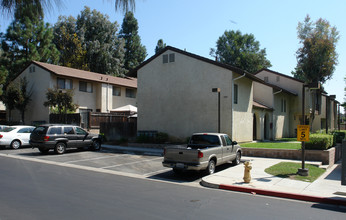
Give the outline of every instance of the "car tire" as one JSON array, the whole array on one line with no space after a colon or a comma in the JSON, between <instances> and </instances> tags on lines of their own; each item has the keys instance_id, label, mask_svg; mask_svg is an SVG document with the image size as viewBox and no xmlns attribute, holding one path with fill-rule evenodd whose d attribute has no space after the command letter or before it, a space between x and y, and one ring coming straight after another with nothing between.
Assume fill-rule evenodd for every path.
<instances>
[{"instance_id":1,"label":"car tire","mask_svg":"<svg viewBox=\"0 0 346 220\"><path fill-rule=\"evenodd\" d=\"M94 151L99 151L101 148L101 144L100 140L93 140L92 144L92 148L90 148Z\"/></svg>"},{"instance_id":2,"label":"car tire","mask_svg":"<svg viewBox=\"0 0 346 220\"><path fill-rule=\"evenodd\" d=\"M208 164L207 170L206 171L208 175L210 175L214 173L215 171L215 169L216 165L214 160L210 160Z\"/></svg>"},{"instance_id":3,"label":"car tire","mask_svg":"<svg viewBox=\"0 0 346 220\"><path fill-rule=\"evenodd\" d=\"M19 149L21 146L21 142L18 140L13 140L10 145L12 149Z\"/></svg>"},{"instance_id":4,"label":"car tire","mask_svg":"<svg viewBox=\"0 0 346 220\"><path fill-rule=\"evenodd\" d=\"M232 162L233 165L237 165L240 163L241 157L241 153L239 151L236 153L236 157L235 158Z\"/></svg>"},{"instance_id":5,"label":"car tire","mask_svg":"<svg viewBox=\"0 0 346 220\"><path fill-rule=\"evenodd\" d=\"M39 148L39 151L43 154L47 154L49 151L49 149L43 148Z\"/></svg>"},{"instance_id":6,"label":"car tire","mask_svg":"<svg viewBox=\"0 0 346 220\"><path fill-rule=\"evenodd\" d=\"M60 154L64 154L66 151L66 144L62 142L58 142L60 143L57 143L54 150L55 150L55 153Z\"/></svg>"}]
</instances>

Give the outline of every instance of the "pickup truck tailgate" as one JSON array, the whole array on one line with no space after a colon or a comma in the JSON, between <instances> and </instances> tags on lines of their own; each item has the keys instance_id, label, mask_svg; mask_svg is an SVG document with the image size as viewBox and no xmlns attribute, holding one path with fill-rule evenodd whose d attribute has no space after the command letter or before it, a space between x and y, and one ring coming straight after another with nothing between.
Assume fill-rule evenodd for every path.
<instances>
[{"instance_id":1,"label":"pickup truck tailgate","mask_svg":"<svg viewBox=\"0 0 346 220\"><path fill-rule=\"evenodd\" d=\"M187 149L187 147L185 146L180 146L178 147L171 148L167 147L165 150L164 160L167 162L174 161L174 162L183 163L195 163L199 162L198 154L198 150L194 149Z\"/></svg>"}]
</instances>

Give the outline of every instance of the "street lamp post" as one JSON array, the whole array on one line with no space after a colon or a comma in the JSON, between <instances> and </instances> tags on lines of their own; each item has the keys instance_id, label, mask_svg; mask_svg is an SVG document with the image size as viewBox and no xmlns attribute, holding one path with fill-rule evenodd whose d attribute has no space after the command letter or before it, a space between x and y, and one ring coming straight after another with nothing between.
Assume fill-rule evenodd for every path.
<instances>
[{"instance_id":1,"label":"street lamp post","mask_svg":"<svg viewBox=\"0 0 346 220\"><path fill-rule=\"evenodd\" d=\"M310 89L319 89L320 87L320 83L312 83L308 84L304 84L302 90L302 120L304 126L305 124L305 88L307 87ZM305 141L302 141L302 168L299 168L297 174L303 176L307 176L309 175L309 171L306 167L305 169Z\"/></svg>"},{"instance_id":2,"label":"street lamp post","mask_svg":"<svg viewBox=\"0 0 346 220\"><path fill-rule=\"evenodd\" d=\"M220 88L212 88L212 92L217 92L218 94L218 133L220 133L220 122L221 124L220 117L220 90L221 92Z\"/></svg>"}]
</instances>

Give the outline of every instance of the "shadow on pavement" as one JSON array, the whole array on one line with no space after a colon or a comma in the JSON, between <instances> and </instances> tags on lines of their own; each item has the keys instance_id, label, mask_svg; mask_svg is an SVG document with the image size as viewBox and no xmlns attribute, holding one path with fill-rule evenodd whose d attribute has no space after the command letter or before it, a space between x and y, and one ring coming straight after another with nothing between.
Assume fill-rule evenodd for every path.
<instances>
[{"instance_id":1,"label":"shadow on pavement","mask_svg":"<svg viewBox=\"0 0 346 220\"><path fill-rule=\"evenodd\" d=\"M342 206L337 206L328 204L324 204L320 203L318 204L314 204L310 207L314 208L326 210L333 211L341 212L342 213L346 213L346 207Z\"/></svg>"},{"instance_id":2,"label":"shadow on pavement","mask_svg":"<svg viewBox=\"0 0 346 220\"><path fill-rule=\"evenodd\" d=\"M208 175L206 173L205 171L185 171L181 173L174 173L173 170L169 170L171 171L164 172L151 176L150 176L146 178L153 179L154 179L166 181L180 183L195 182ZM228 164L224 164L216 167L215 173L226 169L231 167L233 165L230 163Z\"/></svg>"}]
</instances>

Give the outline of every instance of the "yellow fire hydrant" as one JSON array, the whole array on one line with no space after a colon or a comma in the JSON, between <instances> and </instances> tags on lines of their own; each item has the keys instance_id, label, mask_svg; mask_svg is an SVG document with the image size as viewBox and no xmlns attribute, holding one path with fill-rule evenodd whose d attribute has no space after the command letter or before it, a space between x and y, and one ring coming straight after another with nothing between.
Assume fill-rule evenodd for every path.
<instances>
[{"instance_id":1,"label":"yellow fire hydrant","mask_svg":"<svg viewBox=\"0 0 346 220\"><path fill-rule=\"evenodd\" d=\"M249 161L245 161L247 162L244 162L244 169L245 167L244 171L244 175L243 179L245 183L250 183L251 179L250 171L252 168L252 167Z\"/></svg>"}]
</instances>

